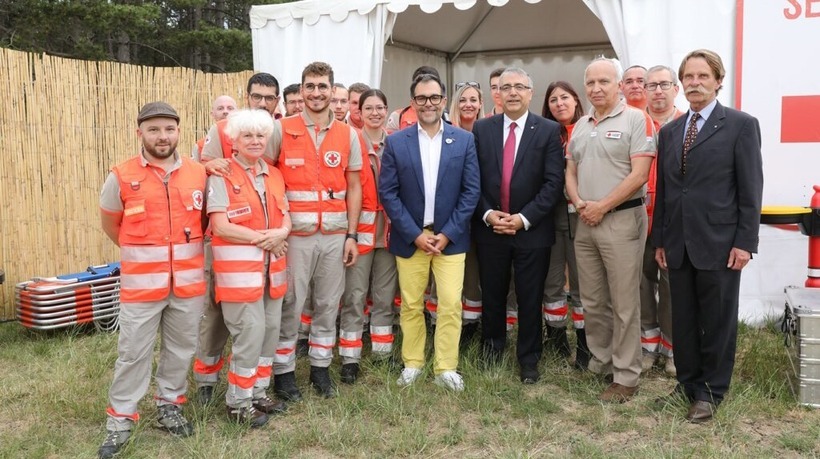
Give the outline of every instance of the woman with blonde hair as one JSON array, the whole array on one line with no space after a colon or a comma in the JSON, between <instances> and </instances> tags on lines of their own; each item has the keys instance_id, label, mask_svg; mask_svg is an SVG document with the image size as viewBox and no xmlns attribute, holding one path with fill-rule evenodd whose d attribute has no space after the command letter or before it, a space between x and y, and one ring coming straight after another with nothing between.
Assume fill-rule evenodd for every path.
<instances>
[{"instance_id":1,"label":"woman with blonde hair","mask_svg":"<svg viewBox=\"0 0 820 459\"><path fill-rule=\"evenodd\" d=\"M450 119L453 125L470 132L475 121L483 117L483 99L480 85L476 82L470 82L465 82L457 83L455 87L456 91L449 110Z\"/></svg>"}]
</instances>

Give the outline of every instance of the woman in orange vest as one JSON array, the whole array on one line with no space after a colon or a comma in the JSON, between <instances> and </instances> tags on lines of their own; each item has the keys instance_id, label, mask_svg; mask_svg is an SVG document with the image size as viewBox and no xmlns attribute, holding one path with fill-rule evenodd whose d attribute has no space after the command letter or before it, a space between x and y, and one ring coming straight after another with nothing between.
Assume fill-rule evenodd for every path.
<instances>
[{"instance_id":1,"label":"woman in orange vest","mask_svg":"<svg viewBox=\"0 0 820 459\"><path fill-rule=\"evenodd\" d=\"M259 427L268 422L267 414L285 411L284 403L269 398L266 391L271 379L273 362L278 341L283 299L287 286L286 262L287 238L291 228L283 178L278 169L269 166L262 158L269 138L273 130L273 122L269 114L260 110L240 110L230 116L225 130L232 140L235 152L230 161L230 174L223 177L211 176L208 180L208 212L213 233L212 243L216 301L221 303L225 324L231 335L233 343L228 373L227 412L231 420Z\"/></svg>"},{"instance_id":2,"label":"woman in orange vest","mask_svg":"<svg viewBox=\"0 0 820 459\"><path fill-rule=\"evenodd\" d=\"M544 316L547 322L547 346L558 352L562 356L568 358L571 353L566 332L566 318L571 304L571 315L576 334L577 342L575 368L586 369L591 355L587 346L584 325L583 307L580 300L577 269L573 238L574 231L577 226L578 215L572 205L568 204L565 211L557 210L555 214L556 243L552 249L549 269L545 285L543 305ZM555 81L548 86L543 107L543 116L561 124L561 135L564 148L568 145L574 125L583 114L583 110L578 94L570 84L564 81ZM564 289L568 274L570 290L569 301Z\"/></svg>"},{"instance_id":3,"label":"woman in orange vest","mask_svg":"<svg viewBox=\"0 0 820 459\"><path fill-rule=\"evenodd\" d=\"M396 314L394 310L394 299L397 289L397 275L395 257L387 251L387 236L389 229L389 222L378 198L378 178L386 133L385 128L388 113L387 98L380 89L370 89L361 94L359 105L363 121L362 137L363 141L362 152L367 151L369 161L365 162L361 172L362 194L362 207L358 227L358 241L359 257L356 264L346 269L346 281L340 326L339 352L343 359L340 377L343 382L351 384L356 381L359 371L359 362L361 358L365 303L369 292L372 299L370 329L372 352L376 358L386 358L392 354L393 334L393 325Z\"/></svg>"}]
</instances>

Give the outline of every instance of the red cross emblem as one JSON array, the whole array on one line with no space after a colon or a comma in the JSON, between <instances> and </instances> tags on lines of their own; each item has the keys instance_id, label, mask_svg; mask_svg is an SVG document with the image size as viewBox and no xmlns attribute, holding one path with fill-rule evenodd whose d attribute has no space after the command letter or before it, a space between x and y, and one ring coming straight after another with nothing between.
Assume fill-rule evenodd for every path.
<instances>
[{"instance_id":1,"label":"red cross emblem","mask_svg":"<svg viewBox=\"0 0 820 459\"><path fill-rule=\"evenodd\" d=\"M340 163L341 159L340 153L333 151L328 151L324 156L325 164L329 167L338 167Z\"/></svg>"},{"instance_id":2,"label":"red cross emblem","mask_svg":"<svg viewBox=\"0 0 820 459\"><path fill-rule=\"evenodd\" d=\"M203 206L203 202L204 200L202 191L198 190L195 190L192 194L194 208L198 210L201 210Z\"/></svg>"}]
</instances>

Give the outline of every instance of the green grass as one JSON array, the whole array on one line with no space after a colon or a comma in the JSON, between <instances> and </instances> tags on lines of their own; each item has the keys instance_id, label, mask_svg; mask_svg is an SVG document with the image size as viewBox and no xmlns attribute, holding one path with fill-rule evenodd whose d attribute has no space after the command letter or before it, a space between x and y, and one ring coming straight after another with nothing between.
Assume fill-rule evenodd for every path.
<instances>
[{"instance_id":1,"label":"green grass","mask_svg":"<svg viewBox=\"0 0 820 459\"><path fill-rule=\"evenodd\" d=\"M502 369L487 372L480 367L475 344L463 353L460 367L468 389L454 394L434 385L429 364L423 379L409 388L396 387L397 369L364 359L361 380L355 386L340 385L340 396L332 400L319 399L307 384L308 363L300 358L296 375L306 400L291 406L287 414L274 418L264 429L252 430L226 422L222 404L203 407L188 403L185 415L195 423L196 435L186 439L175 439L152 427L155 413L149 393L140 405L142 419L121 458L208 458L443 457L447 458L594 457L641 458L705 457L736 458L820 456L820 411L797 407L790 385L793 377L780 334L772 324L760 329L741 326L735 373L730 393L713 422L695 426L684 421L685 405L656 410L651 401L671 390L675 383L656 369L643 376L639 396L625 405L603 405L596 397L606 386L598 377L573 370L562 359L548 355L541 361L542 381L531 387L519 383L513 354L508 350ZM79 330L44 333L29 333L15 323L0 324L0 458L93 458L103 437L107 394L116 357L116 336ZM338 362L330 369L338 381ZM224 382L217 389L218 398L224 395Z\"/></svg>"}]
</instances>

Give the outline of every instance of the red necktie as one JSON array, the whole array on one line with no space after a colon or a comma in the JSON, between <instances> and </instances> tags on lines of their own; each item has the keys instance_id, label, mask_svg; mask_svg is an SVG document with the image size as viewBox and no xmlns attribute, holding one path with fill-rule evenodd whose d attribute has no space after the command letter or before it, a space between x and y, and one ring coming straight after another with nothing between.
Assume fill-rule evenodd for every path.
<instances>
[{"instance_id":1,"label":"red necktie","mask_svg":"<svg viewBox=\"0 0 820 459\"><path fill-rule=\"evenodd\" d=\"M686 165L687 155L689 150L694 142L696 138L698 133L697 126L697 122L700 116L699 113L694 113L691 117L685 136L682 155L681 166L681 172L684 176L686 172Z\"/></svg>"},{"instance_id":2,"label":"red necktie","mask_svg":"<svg viewBox=\"0 0 820 459\"><path fill-rule=\"evenodd\" d=\"M509 212L510 192L510 187L512 172L514 164L516 144L516 138L515 131L517 124L513 121L510 126L510 130L508 136L504 145L502 167L502 172L500 192L501 210L504 212Z\"/></svg>"}]
</instances>

